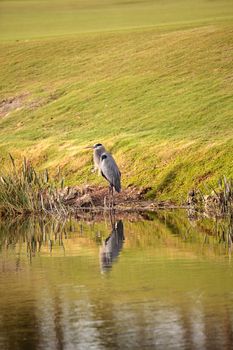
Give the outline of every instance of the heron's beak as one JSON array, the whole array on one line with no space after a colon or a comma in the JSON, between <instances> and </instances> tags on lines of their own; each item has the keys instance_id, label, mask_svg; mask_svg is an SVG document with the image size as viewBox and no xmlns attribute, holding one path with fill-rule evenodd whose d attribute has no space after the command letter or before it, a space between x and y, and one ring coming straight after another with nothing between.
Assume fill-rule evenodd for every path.
<instances>
[{"instance_id":1,"label":"heron's beak","mask_svg":"<svg viewBox=\"0 0 233 350\"><path fill-rule=\"evenodd\" d=\"M93 149L93 146L87 146L85 147L83 148L85 149Z\"/></svg>"}]
</instances>

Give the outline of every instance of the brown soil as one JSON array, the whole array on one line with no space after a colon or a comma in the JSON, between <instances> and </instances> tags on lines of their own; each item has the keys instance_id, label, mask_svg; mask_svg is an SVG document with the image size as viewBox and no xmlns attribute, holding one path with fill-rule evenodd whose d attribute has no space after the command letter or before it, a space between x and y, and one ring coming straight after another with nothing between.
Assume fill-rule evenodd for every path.
<instances>
[{"instance_id":1,"label":"brown soil","mask_svg":"<svg viewBox=\"0 0 233 350\"><path fill-rule=\"evenodd\" d=\"M15 97L5 98L7 99L0 100L0 117L2 117L6 116L9 112L13 111L22 107L23 103L24 100L27 95L25 93L24 95L20 95Z\"/></svg>"},{"instance_id":2,"label":"brown soil","mask_svg":"<svg viewBox=\"0 0 233 350\"><path fill-rule=\"evenodd\" d=\"M31 93L25 92L20 95L11 97L10 97L0 100L0 117L4 117L8 115L11 112L24 107L28 108L31 110L35 110L35 109L55 100L62 96L62 93L51 92L46 98L38 98L33 100L29 98Z\"/></svg>"},{"instance_id":3,"label":"brown soil","mask_svg":"<svg viewBox=\"0 0 233 350\"><path fill-rule=\"evenodd\" d=\"M60 193L60 197L65 205L74 209L94 209L99 210L108 209L109 205L109 196L107 187L101 187L88 186L84 187L67 187L63 189ZM145 199L145 195L147 191L145 188L141 190L137 188L133 187L129 187L125 189L120 193L114 193L114 208L118 210L125 211L138 211L155 210L159 208L179 208L176 204L172 202L158 201L149 200Z\"/></svg>"}]
</instances>

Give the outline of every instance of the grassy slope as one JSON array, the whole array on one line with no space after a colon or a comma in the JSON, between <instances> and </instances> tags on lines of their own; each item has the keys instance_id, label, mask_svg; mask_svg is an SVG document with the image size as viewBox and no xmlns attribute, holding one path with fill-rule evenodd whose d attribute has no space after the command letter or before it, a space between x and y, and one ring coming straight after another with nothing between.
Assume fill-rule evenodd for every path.
<instances>
[{"instance_id":1,"label":"grassy slope","mask_svg":"<svg viewBox=\"0 0 233 350\"><path fill-rule=\"evenodd\" d=\"M85 32L106 31L126 28L171 25L187 25L193 24L220 22L233 19L233 7L232 0L41 0L0 0L0 38L5 39L24 39L41 36L62 35L80 32Z\"/></svg>"},{"instance_id":2,"label":"grassy slope","mask_svg":"<svg viewBox=\"0 0 233 350\"><path fill-rule=\"evenodd\" d=\"M1 14L4 31L0 30L2 41L0 45L0 89L1 99L18 95L22 108L10 112L0 120L0 149L3 159L9 151L18 157L23 154L29 156L38 166L56 169L60 164L70 184L91 182L99 183L103 180L90 173L92 156L81 149L84 145L101 141L111 149L121 167L124 185L133 184L153 187L152 193L162 198L185 198L187 190L192 186L215 180L222 174L233 175L232 153L233 143L233 26L230 19L233 9L231 1L185 1L169 1L165 2L155 1L127 2L91 0L76 3L72 16L85 20L85 26L76 21L68 24L70 12L65 10L68 2L56 2L56 8L66 26L59 26L56 20L57 12L48 17L44 16L40 6L50 6L50 11L55 8L54 1L37 2L7 1L0 1ZM141 28L110 32L103 32L108 29L122 29L135 26ZM43 23L47 18L48 33L43 26L37 27L36 23ZM22 19L15 9L25 6ZM33 11L34 21L32 27L28 26ZM10 12L13 22L6 21ZM56 35L77 32L77 35ZM29 38L19 41L7 40L13 39ZM90 33L80 33L83 31L97 31ZM42 37L51 33L54 37ZM149 24L155 27L142 28ZM32 40L36 35L42 38ZM102 7L95 7L98 2ZM19 25L23 19L24 26Z\"/></svg>"}]
</instances>

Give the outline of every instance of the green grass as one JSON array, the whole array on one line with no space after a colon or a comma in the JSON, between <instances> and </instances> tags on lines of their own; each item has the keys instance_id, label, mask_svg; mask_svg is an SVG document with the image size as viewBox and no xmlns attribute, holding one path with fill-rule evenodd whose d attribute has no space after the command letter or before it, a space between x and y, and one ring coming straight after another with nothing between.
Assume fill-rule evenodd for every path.
<instances>
[{"instance_id":1,"label":"green grass","mask_svg":"<svg viewBox=\"0 0 233 350\"><path fill-rule=\"evenodd\" d=\"M19 108L3 113L0 122L0 151L4 162L8 152L17 158L27 155L39 169L49 168L55 172L60 164L68 184L93 183L103 183L102 179L91 173L91 154L82 149L86 145L101 141L111 150L120 166L123 178L123 185L151 186L152 190L149 195L165 199L184 200L189 189L207 182L215 182L221 175L232 176L233 172L232 152L233 142L233 1L190 1L104 1L90 0L73 2L73 10L69 11L70 2L40 1L0 1L0 39L0 100L16 97Z\"/></svg>"},{"instance_id":2,"label":"green grass","mask_svg":"<svg viewBox=\"0 0 233 350\"><path fill-rule=\"evenodd\" d=\"M47 37L57 35L64 35L77 33L128 29L144 27L169 25L176 26L195 24L220 22L233 19L233 6L231 0L137 0L41 0L0 0L0 38L7 39L26 39L34 37Z\"/></svg>"}]
</instances>

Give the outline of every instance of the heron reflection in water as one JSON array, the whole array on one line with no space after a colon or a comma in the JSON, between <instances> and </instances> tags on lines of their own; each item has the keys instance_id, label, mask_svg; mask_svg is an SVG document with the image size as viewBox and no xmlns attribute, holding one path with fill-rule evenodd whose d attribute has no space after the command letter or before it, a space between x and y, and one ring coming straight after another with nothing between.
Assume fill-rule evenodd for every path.
<instances>
[{"instance_id":1,"label":"heron reflection in water","mask_svg":"<svg viewBox=\"0 0 233 350\"><path fill-rule=\"evenodd\" d=\"M112 265L117 258L119 254L122 249L124 241L124 228L122 220L119 220L114 223L112 223L112 230L111 234L107 237L103 244L103 245L100 250L100 262L101 272L105 272L109 270L112 266Z\"/></svg>"}]
</instances>

